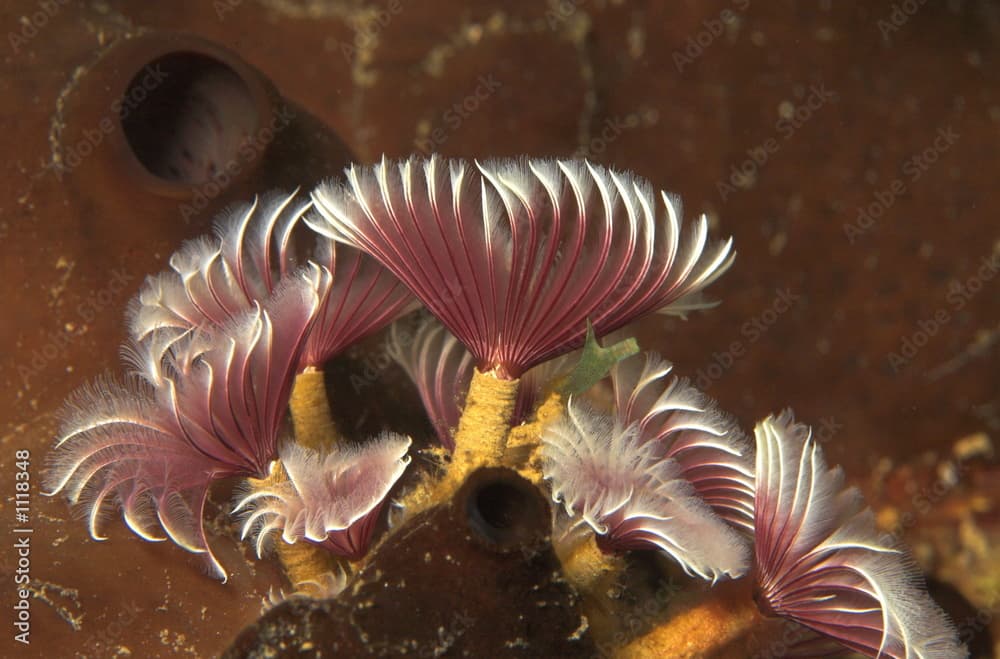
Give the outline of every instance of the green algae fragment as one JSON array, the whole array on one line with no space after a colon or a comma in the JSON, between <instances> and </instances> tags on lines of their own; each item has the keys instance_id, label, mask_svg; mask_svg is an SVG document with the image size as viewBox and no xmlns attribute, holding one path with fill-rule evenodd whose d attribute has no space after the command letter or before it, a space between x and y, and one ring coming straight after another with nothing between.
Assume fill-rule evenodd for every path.
<instances>
[{"instance_id":1,"label":"green algae fragment","mask_svg":"<svg viewBox=\"0 0 1000 659\"><path fill-rule=\"evenodd\" d=\"M588 319L587 333L580 360L558 388L560 392L566 395L579 395L587 390L607 375L611 368L618 362L638 353L639 347L635 338L630 337L608 347L602 347L598 342L592 325Z\"/></svg>"}]
</instances>

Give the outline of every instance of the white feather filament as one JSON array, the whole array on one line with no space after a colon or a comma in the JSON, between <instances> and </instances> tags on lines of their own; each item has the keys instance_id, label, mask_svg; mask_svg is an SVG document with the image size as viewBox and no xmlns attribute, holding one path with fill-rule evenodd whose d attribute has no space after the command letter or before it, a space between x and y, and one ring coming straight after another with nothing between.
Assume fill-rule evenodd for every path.
<instances>
[{"instance_id":1,"label":"white feather filament","mask_svg":"<svg viewBox=\"0 0 1000 659\"><path fill-rule=\"evenodd\" d=\"M766 611L798 622L868 656L907 659L967 657L948 619L925 592L920 575L905 550L890 535L878 533L872 514L855 488L845 487L841 468L827 469L821 450L806 426L795 423L789 411L777 417L769 417L757 425L757 495L755 511L756 588Z\"/></svg>"},{"instance_id":2,"label":"white feather filament","mask_svg":"<svg viewBox=\"0 0 1000 659\"><path fill-rule=\"evenodd\" d=\"M641 441L636 424L624 428L610 417L599 415L571 400L564 418L549 426L542 435L543 474L551 481L553 500L562 503L569 516L580 516L601 538L603 544L615 550L636 549L659 549L674 558L687 573L713 582L723 577L738 577L747 570L748 552L745 540L712 512L683 477L680 465L676 461L658 457L653 443Z\"/></svg>"},{"instance_id":3,"label":"white feather filament","mask_svg":"<svg viewBox=\"0 0 1000 659\"><path fill-rule=\"evenodd\" d=\"M326 182L311 194L320 216L305 219L317 232L370 253L409 287L417 297L472 352L481 371L496 370L503 377L516 378L532 366L581 346L589 319L600 336L652 311L691 308L688 302L724 272L732 261L732 241L707 244L707 221L703 216L683 241L676 199L663 194L665 217L658 217L652 186L633 174L605 169L585 161L503 160L468 163L434 156L366 167L350 166L346 185Z\"/></svg>"},{"instance_id":4,"label":"white feather filament","mask_svg":"<svg viewBox=\"0 0 1000 659\"><path fill-rule=\"evenodd\" d=\"M320 544L339 554L354 558L366 550L373 519L385 502L391 489L402 475L410 461L406 454L411 443L409 438L387 433L379 439L360 447L338 447L324 454L293 443L286 443L280 451L281 464L289 477L246 492L235 504L233 513L243 513L242 538L252 538L259 557L263 554L270 535L277 531L284 542L291 544L304 540Z\"/></svg>"},{"instance_id":5,"label":"white feather filament","mask_svg":"<svg viewBox=\"0 0 1000 659\"><path fill-rule=\"evenodd\" d=\"M221 326L272 295L280 283L306 270L323 285L318 291L320 305L301 357L302 366L319 366L351 344L415 308L415 301L403 285L376 261L354 248L336 245L330 240L305 229L313 246L306 259L297 257L294 247L295 230L312 207L312 202L299 197L297 190L289 194L272 193L224 212L215 223L216 236L199 238L186 243L170 259L171 270L149 277L128 310L132 335L142 345L169 327L179 333L203 325ZM141 364L154 378L160 365L154 361Z\"/></svg>"},{"instance_id":6,"label":"white feather filament","mask_svg":"<svg viewBox=\"0 0 1000 659\"><path fill-rule=\"evenodd\" d=\"M752 446L734 420L718 408L716 402L691 385L688 380L669 376L673 366L655 353L646 353L621 361L612 368L611 379L615 394L617 415L621 426L636 425L639 440L653 444L652 450L661 458L674 460L679 464L682 477L692 485L696 493L721 517L732 524L753 531L754 479Z\"/></svg>"},{"instance_id":7,"label":"white feather filament","mask_svg":"<svg viewBox=\"0 0 1000 659\"><path fill-rule=\"evenodd\" d=\"M118 505L129 528L145 540L163 540L156 530L160 527L172 541L189 551L207 555L214 573L224 579L226 573L209 549L202 518L209 485L217 478L239 475L261 476L276 453L295 366L318 303L316 280L301 276L285 282L263 308L259 304L220 327L178 333L172 328L154 331L148 340L132 347L130 360L140 365L157 364L155 369L140 368L140 376L121 382L105 378L79 391L67 400L61 433L50 456L46 484L51 496L62 491L72 504L79 504L87 518L91 536L101 540L99 521L108 508ZM169 338L160 341L160 331Z\"/></svg>"}]
</instances>

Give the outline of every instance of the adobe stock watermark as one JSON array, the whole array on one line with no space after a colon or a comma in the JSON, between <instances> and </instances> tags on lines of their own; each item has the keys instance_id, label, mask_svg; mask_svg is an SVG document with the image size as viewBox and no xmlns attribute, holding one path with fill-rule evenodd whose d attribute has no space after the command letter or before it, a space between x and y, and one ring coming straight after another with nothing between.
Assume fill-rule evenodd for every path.
<instances>
[{"instance_id":1,"label":"adobe stock watermark","mask_svg":"<svg viewBox=\"0 0 1000 659\"><path fill-rule=\"evenodd\" d=\"M731 166L729 176L716 182L716 189L724 203L730 195L741 189L748 189L756 179L760 170L777 154L785 143L822 108L830 102L837 100L837 94L826 88L825 84L821 82L808 87L808 94L802 92L804 97L799 103L785 102L779 106L779 118L774 125L775 136L769 137L759 144L746 150L747 158L738 164Z\"/></svg>"},{"instance_id":2,"label":"adobe stock watermark","mask_svg":"<svg viewBox=\"0 0 1000 659\"><path fill-rule=\"evenodd\" d=\"M780 635L774 634L769 635L769 642L766 647L760 649L752 655L752 659L785 659L802 644L816 637L815 633L808 628L790 619L783 619L781 625L782 631ZM796 651L796 656L800 656Z\"/></svg>"},{"instance_id":3,"label":"adobe stock watermark","mask_svg":"<svg viewBox=\"0 0 1000 659\"><path fill-rule=\"evenodd\" d=\"M381 348L377 353L365 355L362 361L360 372L352 372L349 379L352 388L355 394L359 394L366 388L375 383L390 366L395 363L394 352L390 337L386 337L382 344ZM401 347L410 345L415 337L416 331L407 328L398 338Z\"/></svg>"},{"instance_id":4,"label":"adobe stock watermark","mask_svg":"<svg viewBox=\"0 0 1000 659\"><path fill-rule=\"evenodd\" d=\"M430 129L429 134L416 140L416 148L425 155L433 153L448 141L452 133L458 129L469 117L480 109L503 85L493 73L478 76L476 87L460 101L456 102L442 113L441 120L445 125Z\"/></svg>"},{"instance_id":5,"label":"adobe stock watermark","mask_svg":"<svg viewBox=\"0 0 1000 659\"><path fill-rule=\"evenodd\" d=\"M877 23L877 27L883 39L888 41L890 35L898 31L926 4L927 0L903 0L893 4L889 15L880 19Z\"/></svg>"},{"instance_id":6,"label":"adobe stock watermark","mask_svg":"<svg viewBox=\"0 0 1000 659\"><path fill-rule=\"evenodd\" d=\"M261 127L252 138L243 142L238 148L236 154L225 163L213 177L198 186L191 199L180 206L180 213L184 222L188 223L208 206L210 202L219 196L243 172L244 168L256 161L280 133L291 124L295 117L291 107L286 104L276 110L267 126Z\"/></svg>"},{"instance_id":7,"label":"adobe stock watermark","mask_svg":"<svg viewBox=\"0 0 1000 659\"><path fill-rule=\"evenodd\" d=\"M945 325L951 321L954 314L959 312L1000 273L1000 251L994 251L990 256L982 257L975 273L963 280L951 279L945 298L945 304L939 307L928 317L918 321L915 328L901 338L898 349L889 353L886 357L888 363L893 372L897 374L907 368L915 357Z\"/></svg>"},{"instance_id":8,"label":"adobe stock watermark","mask_svg":"<svg viewBox=\"0 0 1000 659\"><path fill-rule=\"evenodd\" d=\"M609 146L627 131L642 127L647 127L655 125L660 117L657 110L653 108L645 108L625 115L618 115L605 119L600 128L592 138L586 144L581 146L574 152L572 157L577 159L601 157Z\"/></svg>"},{"instance_id":9,"label":"adobe stock watermark","mask_svg":"<svg viewBox=\"0 0 1000 659\"><path fill-rule=\"evenodd\" d=\"M554 31L558 29L577 13L582 5L586 3L586 0L559 0L555 5L546 10L545 15L545 19L549 30Z\"/></svg>"},{"instance_id":10,"label":"adobe stock watermark","mask_svg":"<svg viewBox=\"0 0 1000 659\"><path fill-rule=\"evenodd\" d=\"M14 464L15 470L12 486L14 507L14 523L10 540L14 553L13 581L16 587L13 609L13 625L16 631L14 640L25 645L30 645L31 623L31 544L33 529L31 522L31 499L32 495L31 476L31 455L29 449L17 449L14 453L15 460Z\"/></svg>"},{"instance_id":11,"label":"adobe stock watermark","mask_svg":"<svg viewBox=\"0 0 1000 659\"><path fill-rule=\"evenodd\" d=\"M720 37L724 34L727 28L737 22L739 14L746 11L751 4L750 0L732 0L733 8L723 9L717 16L703 21L701 30L687 39L683 47L673 51L672 58L675 67L678 73L683 73L685 68L701 58L707 49Z\"/></svg>"},{"instance_id":12,"label":"adobe stock watermark","mask_svg":"<svg viewBox=\"0 0 1000 659\"><path fill-rule=\"evenodd\" d=\"M94 126L83 129L83 136L75 143L64 147L58 161L54 160L49 167L53 172L57 181L62 182L64 176L74 170L100 146L108 136L121 128L122 123L148 99L149 95L161 85L170 75L162 70L162 64L158 62L146 66L136 84L130 86L125 96L116 99L110 104L108 113Z\"/></svg>"},{"instance_id":13,"label":"adobe stock watermark","mask_svg":"<svg viewBox=\"0 0 1000 659\"><path fill-rule=\"evenodd\" d=\"M50 332L46 337L47 341L40 347L33 350L27 361L18 365L16 370L25 388L30 389L32 380L43 372L58 358L67 359L69 345L81 335L76 332L77 326L75 322L66 322L61 331ZM106 285L101 288L91 290L76 307L76 321L86 323L92 322L126 292L135 277L122 266L110 270L111 276Z\"/></svg>"},{"instance_id":14,"label":"adobe stock watermark","mask_svg":"<svg viewBox=\"0 0 1000 659\"><path fill-rule=\"evenodd\" d=\"M818 444L822 445L828 442L837 435L844 429L844 425L838 421L836 417L828 416L819 418L818 422L812 425L812 437Z\"/></svg>"},{"instance_id":15,"label":"adobe stock watermark","mask_svg":"<svg viewBox=\"0 0 1000 659\"><path fill-rule=\"evenodd\" d=\"M968 647L979 634L993 623L994 615L997 611L1000 604L1000 591L993 585L983 599L984 605L977 608L976 613L963 619L957 626L959 641Z\"/></svg>"},{"instance_id":16,"label":"adobe stock watermark","mask_svg":"<svg viewBox=\"0 0 1000 659\"><path fill-rule=\"evenodd\" d=\"M411 346L416 339L420 327L409 324L399 324L403 329L394 336L390 335L386 336L382 343L381 348L377 353L365 355L360 373L352 373L349 380L355 394L360 394L362 390L375 383L392 364L397 362L395 355L399 353L400 358L405 358L405 350ZM463 288L460 280L451 280L445 283L444 289L438 297L424 305L429 308L442 304L448 304L463 292Z\"/></svg>"},{"instance_id":17,"label":"adobe stock watermark","mask_svg":"<svg viewBox=\"0 0 1000 659\"><path fill-rule=\"evenodd\" d=\"M669 577L659 583L652 596L644 599L638 607L630 611L619 620L619 630L612 637L597 645L597 652L595 656L601 659L609 659L615 656L618 650L634 640L641 637L650 632L660 619L672 600L682 591L681 586Z\"/></svg>"},{"instance_id":18,"label":"adobe stock watermark","mask_svg":"<svg viewBox=\"0 0 1000 659\"><path fill-rule=\"evenodd\" d=\"M134 624L143 610L133 601L124 605L115 618L100 631L91 635L83 645L85 653L89 652L96 656L107 653L110 647L116 643L128 628Z\"/></svg>"},{"instance_id":19,"label":"adobe stock watermark","mask_svg":"<svg viewBox=\"0 0 1000 659\"><path fill-rule=\"evenodd\" d=\"M769 306L759 313L742 324L740 328L740 338L730 342L726 349L720 352L714 350L708 365L697 370L694 379L694 384L700 390L705 392L741 359L746 356L749 347L758 341L778 322L779 318L799 304L802 296L787 288L777 290Z\"/></svg>"},{"instance_id":20,"label":"adobe stock watermark","mask_svg":"<svg viewBox=\"0 0 1000 659\"><path fill-rule=\"evenodd\" d=\"M18 31L8 31L8 42L12 53L17 56L25 46L38 35L61 10L65 5L69 4L71 0L41 0L34 5L38 8L29 14L25 14L20 17L21 26Z\"/></svg>"},{"instance_id":21,"label":"adobe stock watermark","mask_svg":"<svg viewBox=\"0 0 1000 659\"><path fill-rule=\"evenodd\" d=\"M948 460L940 464L937 470L937 476L932 484L921 487L912 494L909 508L900 513L892 526L881 534L881 540L888 544L901 544L907 531L916 525L920 518L928 514L956 489L970 470L970 463L989 459L991 448L984 450L961 451L956 443Z\"/></svg>"},{"instance_id":22,"label":"adobe stock watermark","mask_svg":"<svg viewBox=\"0 0 1000 659\"><path fill-rule=\"evenodd\" d=\"M389 0L383 9L372 7L367 10L371 12L371 20L357 21L355 32L352 44L342 43L338 46L347 64L353 63L359 52L370 51L378 42L379 35L392 21L398 15L403 11L403 0Z\"/></svg>"},{"instance_id":23,"label":"adobe stock watermark","mask_svg":"<svg viewBox=\"0 0 1000 659\"><path fill-rule=\"evenodd\" d=\"M949 126L939 129L931 145L920 152L912 155L902 163L902 177L897 177L886 186L876 191L872 202L857 209L857 215L854 222L841 225L845 236L850 244L854 244L858 238L868 232L912 185L921 179L960 138L960 135Z\"/></svg>"},{"instance_id":24,"label":"adobe stock watermark","mask_svg":"<svg viewBox=\"0 0 1000 659\"><path fill-rule=\"evenodd\" d=\"M213 0L213 8L219 21L224 21L227 14L234 12L243 4L244 0Z\"/></svg>"}]
</instances>

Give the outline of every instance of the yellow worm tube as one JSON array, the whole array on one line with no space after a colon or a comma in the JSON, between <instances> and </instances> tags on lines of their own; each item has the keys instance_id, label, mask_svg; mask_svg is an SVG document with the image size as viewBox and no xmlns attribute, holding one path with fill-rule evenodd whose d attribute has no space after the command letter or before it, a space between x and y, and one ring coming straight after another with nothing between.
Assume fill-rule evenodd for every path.
<instances>
[{"instance_id":1,"label":"yellow worm tube","mask_svg":"<svg viewBox=\"0 0 1000 659\"><path fill-rule=\"evenodd\" d=\"M588 533L574 543L556 543L554 548L561 563L564 576L579 592L601 594L606 593L615 583L624 566L624 561L622 557L603 552L597 545L595 534Z\"/></svg>"},{"instance_id":2,"label":"yellow worm tube","mask_svg":"<svg viewBox=\"0 0 1000 659\"><path fill-rule=\"evenodd\" d=\"M540 451L541 435L547 425L562 417L565 408L563 396L557 390L548 393L536 410L532 421L512 428L508 436L505 464L518 470L521 475L541 487L543 480Z\"/></svg>"},{"instance_id":3,"label":"yellow worm tube","mask_svg":"<svg viewBox=\"0 0 1000 659\"><path fill-rule=\"evenodd\" d=\"M320 450L331 445L337 441L337 431L332 416L325 385L323 371L308 366L304 371L296 376L289 402L294 429L296 443L315 450Z\"/></svg>"},{"instance_id":4,"label":"yellow worm tube","mask_svg":"<svg viewBox=\"0 0 1000 659\"><path fill-rule=\"evenodd\" d=\"M481 467L499 465L505 452L520 380L503 380L490 373L485 373L475 370L472 378L462 414L455 435L456 448L442 480L420 483L405 494L400 502L407 519L434 506L448 502L472 472Z\"/></svg>"},{"instance_id":5,"label":"yellow worm tube","mask_svg":"<svg viewBox=\"0 0 1000 659\"><path fill-rule=\"evenodd\" d=\"M581 596L581 607L589 623L590 632L595 640L612 639L620 625L620 610L615 595L620 577L625 567L624 557L604 553L597 545L595 535L589 532L583 536L576 536L572 540L555 541L553 547L562 567L562 575Z\"/></svg>"},{"instance_id":6,"label":"yellow worm tube","mask_svg":"<svg viewBox=\"0 0 1000 659\"><path fill-rule=\"evenodd\" d=\"M476 370L473 375L455 437L456 448L444 482L446 492L452 492L460 486L471 472L480 467L499 465L506 449L508 434L515 407L519 384L519 380L506 380L498 378L492 373L483 373Z\"/></svg>"},{"instance_id":7,"label":"yellow worm tube","mask_svg":"<svg viewBox=\"0 0 1000 659\"><path fill-rule=\"evenodd\" d=\"M715 587L706 594L705 598L672 615L664 622L648 633L620 648L614 655L616 659L650 659L668 656L679 659L718 658L741 655L731 653L736 642L747 637L754 628L762 622L762 618L744 582L732 582Z\"/></svg>"},{"instance_id":8,"label":"yellow worm tube","mask_svg":"<svg viewBox=\"0 0 1000 659\"><path fill-rule=\"evenodd\" d=\"M308 366L304 371L296 376L289 403L296 443L305 447L319 451L336 444L340 440L332 416L326 390L323 371ZM279 539L276 544L278 556L291 583L297 589L305 582L321 582L324 574L337 569L337 561L327 550L305 541L289 544ZM280 463L268 478L273 482L282 482L289 478Z\"/></svg>"},{"instance_id":9,"label":"yellow worm tube","mask_svg":"<svg viewBox=\"0 0 1000 659\"><path fill-rule=\"evenodd\" d=\"M279 539L277 543L277 553L288 579L297 590L305 590L303 585L309 582L322 583L325 574L338 571L338 562L334 555L330 552L309 542L302 540L293 544L289 544Z\"/></svg>"},{"instance_id":10,"label":"yellow worm tube","mask_svg":"<svg viewBox=\"0 0 1000 659\"><path fill-rule=\"evenodd\" d=\"M308 582L323 583L325 574L338 571L342 568L347 569L345 564L340 561L328 551L304 540L293 544L289 544L280 539L280 533L275 542L277 554L289 581L297 591L308 590ZM273 490L274 486L288 480L288 476L280 460L275 460L271 466L269 475L263 479L247 479L253 490Z\"/></svg>"}]
</instances>

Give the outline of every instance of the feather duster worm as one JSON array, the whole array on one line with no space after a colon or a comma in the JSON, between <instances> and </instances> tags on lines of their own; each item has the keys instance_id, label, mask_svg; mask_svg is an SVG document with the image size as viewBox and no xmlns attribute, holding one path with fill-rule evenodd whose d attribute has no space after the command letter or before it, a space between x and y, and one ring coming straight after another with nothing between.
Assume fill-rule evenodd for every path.
<instances>
[{"instance_id":1,"label":"feather duster worm","mask_svg":"<svg viewBox=\"0 0 1000 659\"><path fill-rule=\"evenodd\" d=\"M675 460L680 468L682 478L689 483L700 498L710 505L716 514L732 524L749 530L753 529L754 476L751 445L734 420L719 410L715 402L693 386L686 379L668 378L673 366L654 353L647 353L645 357L637 355L616 364L611 371L618 421L624 427L635 424L639 441L653 443L652 451L660 459Z\"/></svg>"},{"instance_id":2,"label":"feather duster worm","mask_svg":"<svg viewBox=\"0 0 1000 659\"><path fill-rule=\"evenodd\" d=\"M553 500L562 503L569 516L580 516L598 535L598 545L608 551L618 552L637 549L659 549L674 558L688 574L710 580L740 576L746 571L748 560L747 543L713 512L684 477L684 468L674 459L661 457L656 443L643 439L638 425L623 426L610 417L594 413L571 400L565 418L549 426L542 436L543 474L551 481Z\"/></svg>"},{"instance_id":3,"label":"feather duster worm","mask_svg":"<svg viewBox=\"0 0 1000 659\"><path fill-rule=\"evenodd\" d=\"M666 222L659 226L652 188L640 178L578 161L513 160L490 161L471 167L466 162L435 157L347 169L347 185L323 184L311 193L319 215L306 220L318 233L366 251L394 273L472 354L477 364L455 436L456 450L442 490L447 497L476 467L502 462L517 401L518 379L531 367L581 346L590 323L601 336L647 313L680 305L683 309L732 262L731 241L707 246L707 222L703 216L682 242L678 201L662 193Z\"/></svg>"},{"instance_id":4,"label":"feather duster worm","mask_svg":"<svg viewBox=\"0 0 1000 659\"><path fill-rule=\"evenodd\" d=\"M374 525L391 489L402 475L410 460L406 455L411 442L406 437L388 434L378 440L360 447L338 447L324 454L288 442L280 451L281 463L289 478L253 489L239 499L233 512L246 511L241 538L254 537L258 556L262 555L265 543L272 533L279 532L283 541L290 544L303 540L318 544L337 555L352 560L360 559L367 551Z\"/></svg>"},{"instance_id":5,"label":"feather duster worm","mask_svg":"<svg viewBox=\"0 0 1000 659\"><path fill-rule=\"evenodd\" d=\"M295 257L294 232L313 204L292 194L276 193L226 212L216 223L216 237L204 237L187 242L170 260L171 270L148 278L130 312L133 336L144 341L153 330L168 327L188 329L204 324L223 324L255 303L267 299L281 280L295 271L300 260ZM307 259L325 273L323 289L318 292L322 302L300 358L299 368L318 367L350 345L415 308L415 302L405 286L372 258L348 246L338 246L327 238L315 235L315 245Z\"/></svg>"},{"instance_id":6,"label":"feather duster worm","mask_svg":"<svg viewBox=\"0 0 1000 659\"><path fill-rule=\"evenodd\" d=\"M63 491L73 504L82 503L87 511L91 535L99 540L98 519L112 501L118 504L129 527L146 540L164 540L155 533L157 525L182 548L206 555L214 572L225 580L226 573L210 551L203 526L203 509L211 481L234 475L265 476L275 455L296 366L319 304L323 278L315 271L287 280L263 307L258 304L218 327L202 328L179 334L168 328L153 334L132 349L131 361L139 366L138 377L121 384L104 379L78 392L68 403L61 434L50 457L47 485L50 496Z\"/></svg>"},{"instance_id":7,"label":"feather duster worm","mask_svg":"<svg viewBox=\"0 0 1000 659\"><path fill-rule=\"evenodd\" d=\"M300 357L291 403L297 441L318 449L337 440L337 433L327 398L322 365L347 347L415 308L416 302L403 284L368 255L345 245L338 246L332 241L309 230L302 221L313 205L293 192L289 194L274 193L224 213L215 223L215 236L188 241L170 260L171 270L148 279L130 309L132 332L139 341L146 341L152 332L172 328L178 331L204 324L219 325L258 301L267 299L282 280L292 275L300 259L294 253L298 227L314 245L305 266L318 271L320 305Z\"/></svg>"},{"instance_id":8,"label":"feather duster worm","mask_svg":"<svg viewBox=\"0 0 1000 659\"><path fill-rule=\"evenodd\" d=\"M755 550L749 590L714 596L715 590L620 649L615 655L626 659L645 659L658 656L707 657L747 647L748 635L755 636L756 656L809 657L843 655L845 648L872 657L903 659L957 659L968 656L949 621L924 591L918 571L896 540L877 531L873 516L856 489L845 487L841 469L829 469L807 426L795 424L789 411L776 418L770 417L757 425L754 521ZM792 626L778 634L780 618Z\"/></svg>"},{"instance_id":9,"label":"feather duster worm","mask_svg":"<svg viewBox=\"0 0 1000 659\"><path fill-rule=\"evenodd\" d=\"M820 449L806 426L794 422L789 412L762 421L755 429L757 441L755 527L755 598L764 613L789 618L870 657L891 657L899 659L955 658L967 656L945 616L924 591L919 574L905 551L892 537L878 532L873 517L856 488L845 488L841 468L828 469Z\"/></svg>"},{"instance_id":10,"label":"feather duster worm","mask_svg":"<svg viewBox=\"0 0 1000 659\"><path fill-rule=\"evenodd\" d=\"M378 166L348 169L348 185L323 184L312 193L320 217L305 220L320 233L368 252L395 274L472 353L479 369L505 379L517 378L530 367L583 344L588 318L601 336L651 311L692 308L689 302L732 263L731 241L707 245L707 219L701 217L687 238L682 240L679 200L661 192L665 215L658 223L654 193L649 183L631 174L609 170L583 161L514 160L485 162L472 167L460 160L444 160L436 156L426 160L415 158L393 164L384 159Z\"/></svg>"}]
</instances>

